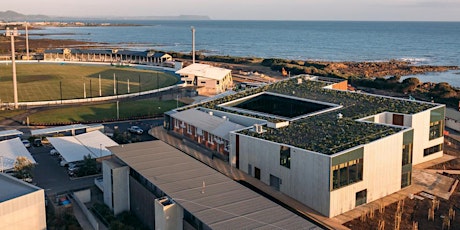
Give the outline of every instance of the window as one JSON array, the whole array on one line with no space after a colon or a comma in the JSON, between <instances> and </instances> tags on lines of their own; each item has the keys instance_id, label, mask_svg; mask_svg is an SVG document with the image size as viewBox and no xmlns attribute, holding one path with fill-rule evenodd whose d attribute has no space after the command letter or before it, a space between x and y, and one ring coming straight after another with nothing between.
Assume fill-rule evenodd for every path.
<instances>
[{"instance_id":1,"label":"window","mask_svg":"<svg viewBox=\"0 0 460 230\"><path fill-rule=\"evenodd\" d=\"M192 126L188 124L187 125L187 132L188 134L192 134Z\"/></svg>"},{"instance_id":2,"label":"window","mask_svg":"<svg viewBox=\"0 0 460 230\"><path fill-rule=\"evenodd\" d=\"M220 83L219 79L218 81L217 79L216 84L219 85Z\"/></svg>"},{"instance_id":3,"label":"window","mask_svg":"<svg viewBox=\"0 0 460 230\"><path fill-rule=\"evenodd\" d=\"M403 188L409 186L411 183L411 171L407 171L409 172L402 173L401 182L401 188Z\"/></svg>"},{"instance_id":4,"label":"window","mask_svg":"<svg viewBox=\"0 0 460 230\"><path fill-rule=\"evenodd\" d=\"M355 207L363 204L367 203L367 189L360 191L356 193L356 196Z\"/></svg>"},{"instance_id":5,"label":"window","mask_svg":"<svg viewBox=\"0 0 460 230\"><path fill-rule=\"evenodd\" d=\"M179 128L179 120L175 119L174 118L174 123L176 128Z\"/></svg>"},{"instance_id":6,"label":"window","mask_svg":"<svg viewBox=\"0 0 460 230\"><path fill-rule=\"evenodd\" d=\"M412 163L412 143L408 143L410 144L403 145L402 156L402 166L407 165Z\"/></svg>"},{"instance_id":7,"label":"window","mask_svg":"<svg viewBox=\"0 0 460 230\"><path fill-rule=\"evenodd\" d=\"M261 176L261 170L258 168L256 167L254 168L255 172L255 178L259 180L260 180Z\"/></svg>"},{"instance_id":8,"label":"window","mask_svg":"<svg viewBox=\"0 0 460 230\"><path fill-rule=\"evenodd\" d=\"M213 143L214 139L212 134L210 133L208 133L208 143L214 144Z\"/></svg>"},{"instance_id":9,"label":"window","mask_svg":"<svg viewBox=\"0 0 460 230\"><path fill-rule=\"evenodd\" d=\"M443 150L443 144L440 144L438 145L424 149L424 156L427 156L432 154L435 153L439 152Z\"/></svg>"},{"instance_id":10,"label":"window","mask_svg":"<svg viewBox=\"0 0 460 230\"><path fill-rule=\"evenodd\" d=\"M248 173L251 177L252 175L252 165L250 164L248 164Z\"/></svg>"},{"instance_id":11,"label":"window","mask_svg":"<svg viewBox=\"0 0 460 230\"><path fill-rule=\"evenodd\" d=\"M202 81L199 83L203 84L206 84L206 81Z\"/></svg>"},{"instance_id":12,"label":"window","mask_svg":"<svg viewBox=\"0 0 460 230\"><path fill-rule=\"evenodd\" d=\"M432 140L440 137L443 136L443 121L442 120L440 121L431 122L430 124L429 135L429 140Z\"/></svg>"},{"instance_id":13,"label":"window","mask_svg":"<svg viewBox=\"0 0 460 230\"><path fill-rule=\"evenodd\" d=\"M192 84L192 81L186 81L187 84Z\"/></svg>"},{"instance_id":14,"label":"window","mask_svg":"<svg viewBox=\"0 0 460 230\"><path fill-rule=\"evenodd\" d=\"M331 171L332 169L332 189L337 189L348 185L363 180L363 160L361 157L360 159L352 160L332 166Z\"/></svg>"},{"instance_id":15,"label":"window","mask_svg":"<svg viewBox=\"0 0 460 230\"><path fill-rule=\"evenodd\" d=\"M290 158L291 160L290 148L286 146L280 146L280 165L285 167L290 168Z\"/></svg>"}]
</instances>

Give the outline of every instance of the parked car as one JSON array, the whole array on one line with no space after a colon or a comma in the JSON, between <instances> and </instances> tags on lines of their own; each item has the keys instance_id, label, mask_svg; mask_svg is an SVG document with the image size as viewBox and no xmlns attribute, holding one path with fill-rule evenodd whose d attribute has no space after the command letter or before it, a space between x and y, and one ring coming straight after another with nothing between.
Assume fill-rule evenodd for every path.
<instances>
[{"instance_id":1,"label":"parked car","mask_svg":"<svg viewBox=\"0 0 460 230\"><path fill-rule=\"evenodd\" d=\"M128 128L128 130L130 133L134 133L139 135L143 134L143 130L139 127L137 126L132 126Z\"/></svg>"},{"instance_id":2,"label":"parked car","mask_svg":"<svg viewBox=\"0 0 460 230\"><path fill-rule=\"evenodd\" d=\"M30 141L26 140L22 140L22 142L26 148L32 147L31 146L31 145Z\"/></svg>"},{"instance_id":3,"label":"parked car","mask_svg":"<svg viewBox=\"0 0 460 230\"><path fill-rule=\"evenodd\" d=\"M60 166L65 167L67 167L69 163L65 160L63 158L60 162Z\"/></svg>"},{"instance_id":4,"label":"parked car","mask_svg":"<svg viewBox=\"0 0 460 230\"><path fill-rule=\"evenodd\" d=\"M57 155L60 153L55 149L51 149L50 151L50 155L54 155L52 156Z\"/></svg>"},{"instance_id":5,"label":"parked car","mask_svg":"<svg viewBox=\"0 0 460 230\"><path fill-rule=\"evenodd\" d=\"M41 139L35 139L33 143L34 146L38 147L42 146L42 142Z\"/></svg>"}]
</instances>

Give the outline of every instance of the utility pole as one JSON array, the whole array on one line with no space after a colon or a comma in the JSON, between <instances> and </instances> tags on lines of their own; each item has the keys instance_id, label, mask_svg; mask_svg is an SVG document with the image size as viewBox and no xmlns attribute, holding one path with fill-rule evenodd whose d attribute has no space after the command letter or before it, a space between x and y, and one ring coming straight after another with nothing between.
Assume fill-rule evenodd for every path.
<instances>
[{"instance_id":1,"label":"utility pole","mask_svg":"<svg viewBox=\"0 0 460 230\"><path fill-rule=\"evenodd\" d=\"M128 95L130 92L130 81L128 77L127 82L128 85L127 86Z\"/></svg>"},{"instance_id":2,"label":"utility pole","mask_svg":"<svg viewBox=\"0 0 460 230\"><path fill-rule=\"evenodd\" d=\"M113 77L113 89L114 95L118 94L116 92L117 89L116 88L116 77L114 72Z\"/></svg>"},{"instance_id":3,"label":"utility pole","mask_svg":"<svg viewBox=\"0 0 460 230\"><path fill-rule=\"evenodd\" d=\"M192 25L191 29L192 33L192 64L196 63L195 62L195 29Z\"/></svg>"},{"instance_id":4,"label":"utility pole","mask_svg":"<svg viewBox=\"0 0 460 230\"><path fill-rule=\"evenodd\" d=\"M99 96L101 97L102 96L101 85L101 76L99 73Z\"/></svg>"},{"instance_id":5,"label":"utility pole","mask_svg":"<svg viewBox=\"0 0 460 230\"><path fill-rule=\"evenodd\" d=\"M62 95L62 81L60 81L60 93L61 105L62 103L63 98Z\"/></svg>"},{"instance_id":6,"label":"utility pole","mask_svg":"<svg viewBox=\"0 0 460 230\"><path fill-rule=\"evenodd\" d=\"M25 22L25 26L26 40L26 52L28 62L30 60L29 53L29 42L28 27L28 22Z\"/></svg>"},{"instance_id":7,"label":"utility pole","mask_svg":"<svg viewBox=\"0 0 460 230\"><path fill-rule=\"evenodd\" d=\"M12 59L12 63L13 81L14 101L14 108L17 109L18 109L18 100L17 81L16 73L15 56L15 46L14 37L20 35L16 27L12 30L11 31L9 27L7 27L4 35L11 38L11 45Z\"/></svg>"}]
</instances>

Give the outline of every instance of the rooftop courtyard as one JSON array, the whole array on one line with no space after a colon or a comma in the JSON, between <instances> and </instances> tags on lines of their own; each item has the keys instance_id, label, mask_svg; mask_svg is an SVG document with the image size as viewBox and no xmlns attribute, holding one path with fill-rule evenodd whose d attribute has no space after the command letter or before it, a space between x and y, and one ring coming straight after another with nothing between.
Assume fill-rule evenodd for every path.
<instances>
[{"instance_id":1,"label":"rooftop courtyard","mask_svg":"<svg viewBox=\"0 0 460 230\"><path fill-rule=\"evenodd\" d=\"M302 100L299 98L295 98L275 95L271 94L264 93L254 97L250 97L246 99L232 103L232 102L224 105L228 107L232 107L266 114L270 114L287 118L292 118L320 111L331 107L333 106L318 103L310 101Z\"/></svg>"},{"instance_id":2,"label":"rooftop courtyard","mask_svg":"<svg viewBox=\"0 0 460 230\"><path fill-rule=\"evenodd\" d=\"M305 80L299 83L296 77L257 88L248 90L201 104L182 108L187 109L193 107L204 107L252 117L261 118L271 122L283 121L266 114L247 113L219 105L264 92L270 92L283 95L287 97L297 97L296 102L303 99L341 105L341 108L292 121L288 126L278 129L265 127L266 132L260 133L253 132L247 129L239 132L240 133L275 142L287 144L308 150L329 155L394 134L405 128L358 121L358 119L384 112L390 112L406 114L413 114L438 106L434 104L361 93L328 89L324 87L332 83ZM252 111L251 103L263 103L250 101L242 104ZM271 105L265 108L270 115L274 112L269 110L275 105ZM336 118L338 113L344 116L340 119ZM263 104L270 103L266 100Z\"/></svg>"}]
</instances>

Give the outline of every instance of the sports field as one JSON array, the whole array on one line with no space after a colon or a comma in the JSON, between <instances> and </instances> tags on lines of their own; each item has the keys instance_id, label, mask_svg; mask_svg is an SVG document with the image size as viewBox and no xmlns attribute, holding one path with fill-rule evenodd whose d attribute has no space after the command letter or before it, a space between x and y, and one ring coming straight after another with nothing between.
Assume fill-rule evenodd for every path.
<instances>
[{"instance_id":1,"label":"sports field","mask_svg":"<svg viewBox=\"0 0 460 230\"><path fill-rule=\"evenodd\" d=\"M60 123L73 122L96 121L115 119L117 118L117 111L116 102L93 105L71 106L60 108L56 108L35 113L29 116L30 122L33 123ZM119 102L119 115L120 119L135 117L148 116L156 115L160 116L165 112L173 109L179 106L183 106L184 104L175 100L170 100L162 101L155 99L143 99L145 100ZM1 110L0 112L0 119L1 117Z\"/></svg>"},{"instance_id":2,"label":"sports field","mask_svg":"<svg viewBox=\"0 0 460 230\"><path fill-rule=\"evenodd\" d=\"M116 78L115 82L116 94L124 94L128 93L128 79L129 81L129 92L132 93L160 88L175 84L179 79L171 74L156 71L142 70L126 67L98 66L89 66L69 64L22 64L17 64L18 98L19 102L32 101L55 100L60 100L62 91L62 100L69 99L84 98L86 90L86 97L99 97L99 74L101 77L101 88L102 96L114 96L114 73ZM11 64L0 64L0 102L13 102L13 94L12 69Z\"/></svg>"}]
</instances>

